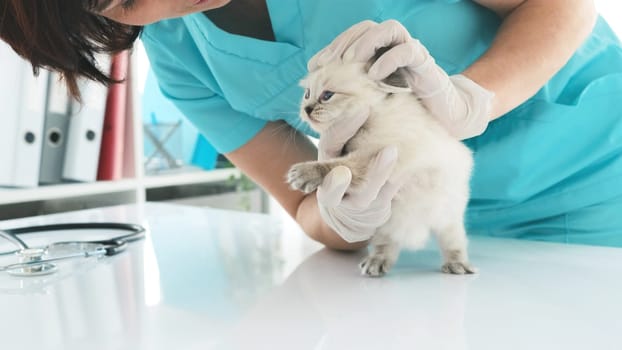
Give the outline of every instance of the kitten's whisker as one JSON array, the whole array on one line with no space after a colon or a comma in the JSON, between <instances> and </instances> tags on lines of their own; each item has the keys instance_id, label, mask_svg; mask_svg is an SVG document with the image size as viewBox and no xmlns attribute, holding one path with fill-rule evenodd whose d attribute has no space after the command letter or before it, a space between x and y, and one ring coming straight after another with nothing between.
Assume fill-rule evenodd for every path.
<instances>
[{"instance_id":1,"label":"kitten's whisker","mask_svg":"<svg viewBox=\"0 0 622 350\"><path fill-rule=\"evenodd\" d=\"M274 136L278 134L289 126L287 123L283 122L280 124L276 125L276 126L272 131L272 135L270 136Z\"/></svg>"},{"instance_id":2,"label":"kitten's whisker","mask_svg":"<svg viewBox=\"0 0 622 350\"><path fill-rule=\"evenodd\" d=\"M271 131L272 135L276 135L284 131L288 132L285 137L285 144L283 149L292 146L297 147L296 141L297 137L296 136L298 130L304 123L301 119L297 119L293 121L293 126L284 121L280 121L280 123Z\"/></svg>"}]
</instances>

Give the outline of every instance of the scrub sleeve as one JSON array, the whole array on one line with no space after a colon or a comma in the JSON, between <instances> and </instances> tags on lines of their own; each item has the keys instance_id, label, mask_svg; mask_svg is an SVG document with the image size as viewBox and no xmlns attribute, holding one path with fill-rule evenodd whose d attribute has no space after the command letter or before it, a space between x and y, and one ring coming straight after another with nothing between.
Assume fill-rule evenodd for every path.
<instances>
[{"instance_id":1,"label":"scrub sleeve","mask_svg":"<svg viewBox=\"0 0 622 350\"><path fill-rule=\"evenodd\" d=\"M304 133L315 136L309 127L298 118L299 102L302 95L298 82L306 73L306 61L336 36L352 25L366 19L377 21L397 19L426 46L439 65L450 74L458 74L485 52L498 30L500 19L492 12L470 1L456 0L289 0L266 0L277 42L271 42L230 34L219 29L202 13L161 21L145 27L142 39L163 94L170 99L221 153L231 152L249 141L269 121L282 120ZM618 40L604 21L599 19L593 33L562 70L535 95L519 107L491 123L484 135L464 141L474 151L475 167L471 183L472 193L466 216L467 232L473 234L564 242L622 246L622 199L622 113L616 103L622 94L622 50Z\"/></svg>"}]
</instances>

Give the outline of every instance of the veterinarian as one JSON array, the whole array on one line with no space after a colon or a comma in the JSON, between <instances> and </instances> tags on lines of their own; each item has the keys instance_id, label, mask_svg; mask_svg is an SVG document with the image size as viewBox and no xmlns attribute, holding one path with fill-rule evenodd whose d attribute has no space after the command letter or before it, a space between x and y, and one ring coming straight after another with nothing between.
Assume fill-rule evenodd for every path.
<instances>
[{"instance_id":1,"label":"veterinarian","mask_svg":"<svg viewBox=\"0 0 622 350\"><path fill-rule=\"evenodd\" d=\"M468 233L562 242L622 246L622 108L618 105L622 94L622 52L620 43L606 23L596 13L592 0L232 0L4 0L1 5L0 36L35 65L62 71L74 95L77 91L75 79L83 76L104 82L108 79L93 65L91 53L98 47L107 52L129 48L140 34L163 93L194 123L216 148L278 200L309 236L334 249L358 249L390 215L390 202L398 186L385 182L397 155L389 149L380 153L372 163L368 182L359 188L349 187L350 171L339 167L330 174L317 192L306 196L287 187L283 176L293 163L338 155L342 146L366 119L365 108L351 112L357 118L330 131L317 148L304 136L313 132L297 118L302 91L297 82L310 70L334 59L367 60L377 47L392 46L368 73L379 80L401 66L407 71L414 98L419 98L456 138L462 139L474 152L476 165L472 180L472 196L466 218Z\"/></svg>"}]
</instances>

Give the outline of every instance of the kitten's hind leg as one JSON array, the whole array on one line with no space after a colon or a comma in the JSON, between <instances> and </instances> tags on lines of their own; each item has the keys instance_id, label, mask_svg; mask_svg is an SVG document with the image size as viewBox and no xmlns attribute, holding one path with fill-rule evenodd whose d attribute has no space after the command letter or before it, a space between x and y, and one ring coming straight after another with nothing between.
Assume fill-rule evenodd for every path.
<instances>
[{"instance_id":1,"label":"kitten's hind leg","mask_svg":"<svg viewBox=\"0 0 622 350\"><path fill-rule=\"evenodd\" d=\"M441 230L435 230L439 245L443 254L444 262L441 269L443 273L456 274L472 274L477 272L477 269L471 266L468 261L467 244L466 232L462 223L458 223L447 227Z\"/></svg>"},{"instance_id":2,"label":"kitten's hind leg","mask_svg":"<svg viewBox=\"0 0 622 350\"><path fill-rule=\"evenodd\" d=\"M359 265L361 272L361 274L373 277L381 277L390 270L397 260L400 250L400 245L388 235L378 233L372 238L370 251L367 257Z\"/></svg>"}]
</instances>

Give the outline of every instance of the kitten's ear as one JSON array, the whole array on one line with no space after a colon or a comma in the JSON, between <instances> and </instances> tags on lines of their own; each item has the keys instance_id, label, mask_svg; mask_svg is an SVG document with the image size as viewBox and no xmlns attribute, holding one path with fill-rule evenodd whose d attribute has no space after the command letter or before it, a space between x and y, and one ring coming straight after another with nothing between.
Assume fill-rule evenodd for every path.
<instances>
[{"instance_id":1,"label":"kitten's ear","mask_svg":"<svg viewBox=\"0 0 622 350\"><path fill-rule=\"evenodd\" d=\"M408 84L404 75L405 74L403 68L400 68L394 72L384 79L383 78L382 83L396 87L401 88L409 88Z\"/></svg>"},{"instance_id":2,"label":"kitten's ear","mask_svg":"<svg viewBox=\"0 0 622 350\"><path fill-rule=\"evenodd\" d=\"M409 87L404 75L404 69L400 68L394 72L380 82L379 83L380 89L389 93L405 92L409 92ZM369 69L378 59L381 55L388 51L392 47L383 47L376 50L375 54L367 63L365 67L366 72L370 70Z\"/></svg>"},{"instance_id":3,"label":"kitten's ear","mask_svg":"<svg viewBox=\"0 0 622 350\"><path fill-rule=\"evenodd\" d=\"M410 93L413 91L408 87L402 87L390 85L386 83L382 82L378 82L378 88L382 91L389 94L402 93Z\"/></svg>"},{"instance_id":4,"label":"kitten's ear","mask_svg":"<svg viewBox=\"0 0 622 350\"><path fill-rule=\"evenodd\" d=\"M404 76L404 71L400 68L395 72L390 75L386 78L379 82L378 81L378 86L380 90L388 93L408 93L412 92Z\"/></svg>"}]
</instances>

